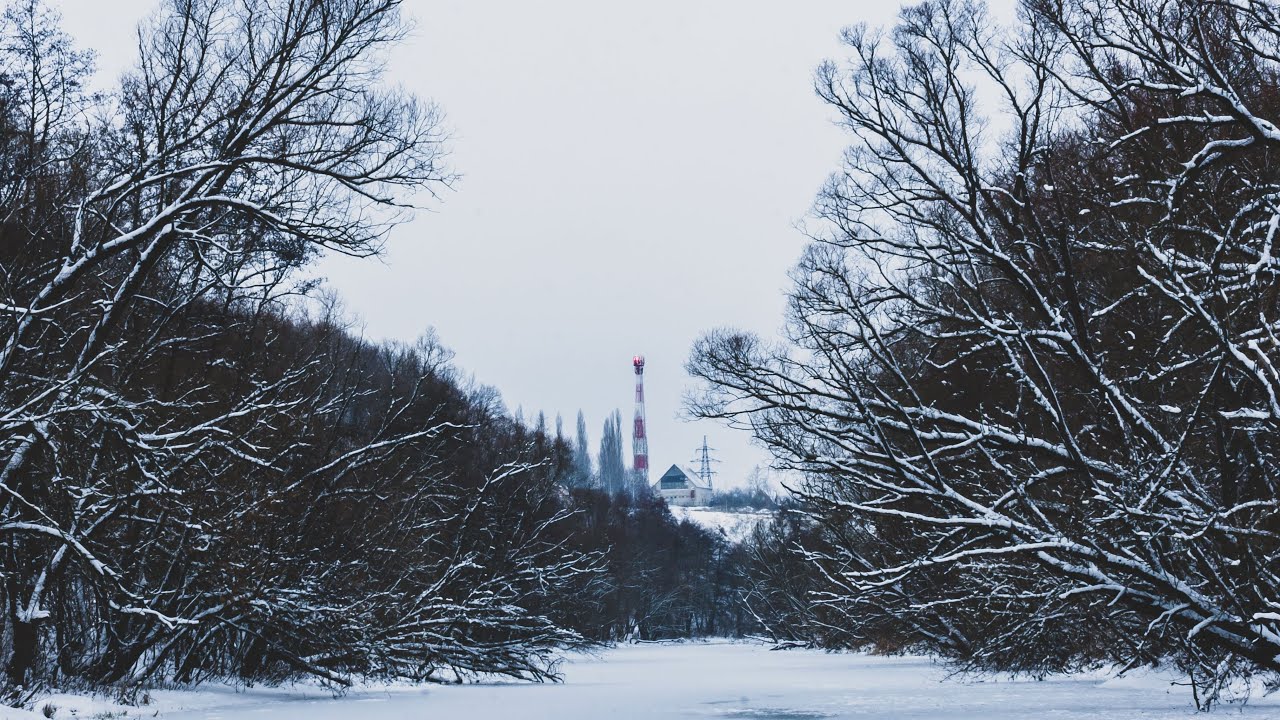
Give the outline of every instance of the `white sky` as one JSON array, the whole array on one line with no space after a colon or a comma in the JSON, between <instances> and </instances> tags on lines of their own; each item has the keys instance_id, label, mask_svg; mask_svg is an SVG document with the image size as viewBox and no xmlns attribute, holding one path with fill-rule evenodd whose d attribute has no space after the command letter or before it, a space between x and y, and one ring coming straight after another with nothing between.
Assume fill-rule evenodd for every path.
<instances>
[{"instance_id":1,"label":"white sky","mask_svg":"<svg viewBox=\"0 0 1280 720\"><path fill-rule=\"evenodd\" d=\"M721 459L719 484L735 485L768 457L742 434L714 423L681 421L681 396L691 383L682 368L695 337L709 328L728 325L773 335L781 325L786 275L805 242L793 225L803 218L826 175L838 167L844 138L810 88L813 69L824 59L842 56L837 34L844 25L892 23L899 3L825 0L650 0L646 2L405 0L417 29L391 63L392 79L442 105L453 134L451 163L464 177L433 209L395 231L382 260L328 260L318 269L363 321L368 336L411 340L432 325L456 352L458 364L530 415L562 413L571 436L578 408L586 414L594 454L606 413L621 408L629 432L633 395L632 354L645 353L651 462L654 479L673 462L687 463L705 434ZM98 50L101 74L114 76L132 60L135 22L153 7L153 0L48 0L64 11L66 27L83 45Z\"/></svg>"}]
</instances>

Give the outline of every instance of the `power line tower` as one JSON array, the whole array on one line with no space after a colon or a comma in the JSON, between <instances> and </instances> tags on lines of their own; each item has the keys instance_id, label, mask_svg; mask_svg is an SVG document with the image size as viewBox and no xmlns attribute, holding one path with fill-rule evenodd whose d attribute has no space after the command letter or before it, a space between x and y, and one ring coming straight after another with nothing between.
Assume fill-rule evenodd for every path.
<instances>
[{"instance_id":1,"label":"power line tower","mask_svg":"<svg viewBox=\"0 0 1280 720\"><path fill-rule=\"evenodd\" d=\"M645 361L643 355L637 355L632 358L636 378L635 401L635 408L632 445L633 449L633 470L637 479L643 482L643 486L647 488L649 475L647 436L645 421L644 392L643 376Z\"/></svg>"},{"instance_id":2,"label":"power line tower","mask_svg":"<svg viewBox=\"0 0 1280 720\"><path fill-rule=\"evenodd\" d=\"M697 451L697 455L693 461L699 465L698 476L704 483L709 490L712 489L712 479L714 475L718 473L711 468L712 464L721 462L717 459L715 459L710 455L714 449L708 447L706 435L702 445Z\"/></svg>"}]
</instances>

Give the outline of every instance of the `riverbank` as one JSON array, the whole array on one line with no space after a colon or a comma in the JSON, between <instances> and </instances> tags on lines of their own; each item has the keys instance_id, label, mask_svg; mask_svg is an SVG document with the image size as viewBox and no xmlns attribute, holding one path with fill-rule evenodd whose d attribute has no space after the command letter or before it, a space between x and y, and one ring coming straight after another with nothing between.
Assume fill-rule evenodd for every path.
<instances>
[{"instance_id":1,"label":"riverbank","mask_svg":"<svg viewBox=\"0 0 1280 720\"><path fill-rule=\"evenodd\" d=\"M318 686L237 689L216 686L195 691L153 691L148 705L130 708L103 701L70 696L53 696L40 704L55 704L54 718L156 718L176 720L266 720L293 718L312 720L413 720L436 719L485 720L639 720L649 718L718 718L792 720L855 718L866 720L1023 720L1052 717L1058 720L1107 720L1195 718L1190 691L1167 674L1142 672L1115 679L1101 674L1057 677L1042 681L1001 678L958 678L928 658L834 654L805 650L773 651L762 645L725 642L629 645L603 651L595 656L577 656L564 665L565 683L544 685L508 682L455 686L396 686L360 688L337 698ZM1280 695L1254 696L1246 704L1221 706L1217 712L1245 718L1280 718ZM27 720L45 716L37 712L12 715Z\"/></svg>"}]
</instances>

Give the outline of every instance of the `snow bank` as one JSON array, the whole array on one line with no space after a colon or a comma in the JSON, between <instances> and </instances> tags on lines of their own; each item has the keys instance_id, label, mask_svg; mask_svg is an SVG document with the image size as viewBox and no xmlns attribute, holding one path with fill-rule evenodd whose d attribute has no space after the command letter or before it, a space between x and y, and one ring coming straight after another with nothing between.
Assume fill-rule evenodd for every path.
<instances>
[{"instance_id":1,"label":"snow bank","mask_svg":"<svg viewBox=\"0 0 1280 720\"><path fill-rule=\"evenodd\" d=\"M247 688L228 685L205 685L196 690L151 690L140 693L138 705L124 705L107 696L99 695L54 694L37 700L33 712L15 711L0 707L0 720L45 720L44 707L51 706L54 720L84 719L89 720L134 720L175 717L202 718L226 717L230 719L244 717L244 713L259 714L267 710L289 716L285 709L308 703L332 703L335 699L332 691L316 684L300 684L275 688ZM402 692L421 691L417 688L401 686L387 689ZM373 688L365 688L361 693L373 692ZM6 715L6 711L19 714Z\"/></svg>"},{"instance_id":2,"label":"snow bank","mask_svg":"<svg viewBox=\"0 0 1280 720\"><path fill-rule=\"evenodd\" d=\"M799 720L854 718L865 720L1107 720L1204 718L1195 711L1188 688L1169 684L1178 678L1157 673L1133 675L1117 680L1098 675L1057 677L1041 681L1000 678L957 679L928 658L832 654L806 650L772 651L767 646L727 642L627 645L595 655L577 655L564 665L566 683L558 686L508 682L459 686L368 686L336 699L324 688L310 686L242 689L215 687L193 692L155 691L148 706L125 709L104 701L62 695L47 700L60 706L54 719L108 717L118 720L152 717L177 720L351 720L646 720L650 718L763 718ZM1254 697L1248 704L1220 708L1232 718L1280 718L1280 697ZM3 720L34 720L38 714L0 710Z\"/></svg>"}]
</instances>

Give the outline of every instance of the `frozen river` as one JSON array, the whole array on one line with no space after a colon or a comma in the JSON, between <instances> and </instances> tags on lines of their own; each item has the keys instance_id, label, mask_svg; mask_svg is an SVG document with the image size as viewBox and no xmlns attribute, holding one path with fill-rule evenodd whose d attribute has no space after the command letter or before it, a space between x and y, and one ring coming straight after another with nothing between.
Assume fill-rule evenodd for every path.
<instances>
[{"instance_id":1,"label":"frozen river","mask_svg":"<svg viewBox=\"0 0 1280 720\"><path fill-rule=\"evenodd\" d=\"M623 646L591 659L581 658L564 665L565 683L536 685L519 683L357 691L336 700L313 690L255 689L244 692L156 693L158 703L141 715L148 718L159 709L161 718L237 720L299 718L307 720L627 720L647 718L730 718L801 720L824 718L984 720L1186 718L1196 717L1188 690L1155 676L1119 679L1079 677L1034 681L948 679L947 671L922 658L890 658L802 651L773 652L759 645L719 643ZM1219 708L1217 717L1280 718L1280 697L1255 698L1242 709L1235 706ZM201 709L173 711L180 704Z\"/></svg>"}]
</instances>

